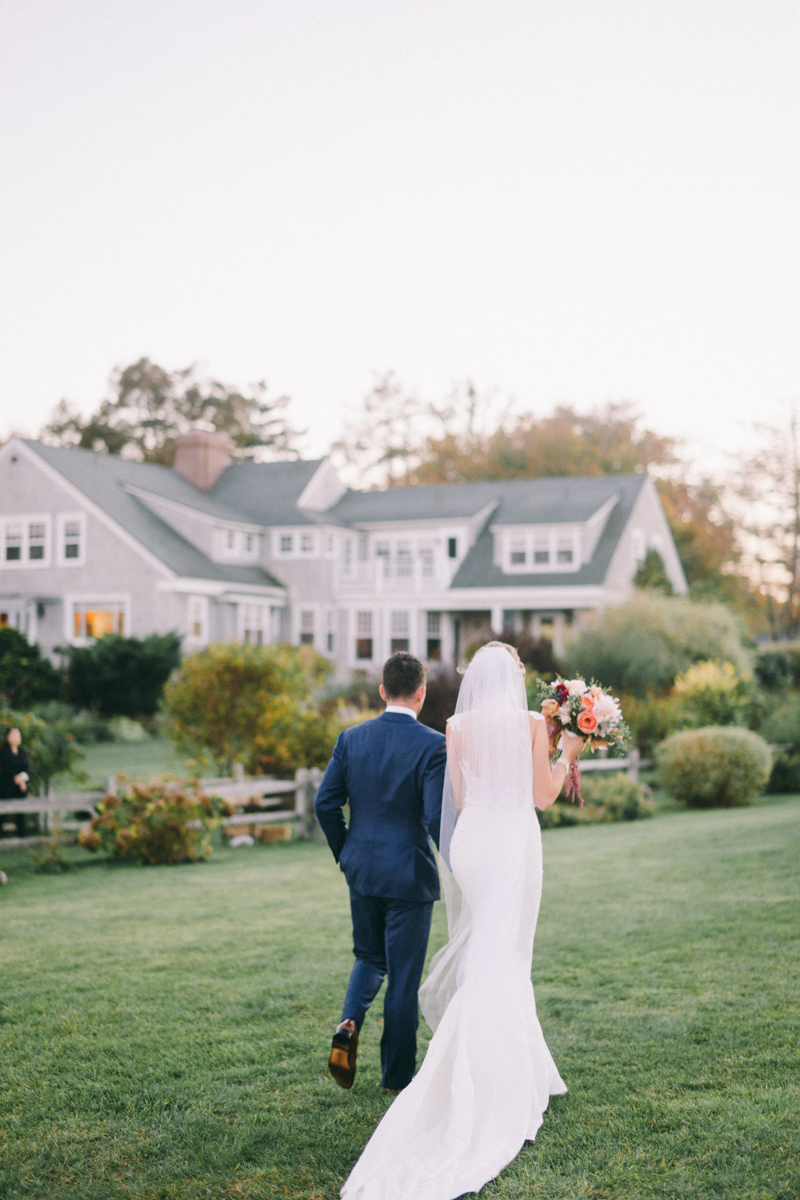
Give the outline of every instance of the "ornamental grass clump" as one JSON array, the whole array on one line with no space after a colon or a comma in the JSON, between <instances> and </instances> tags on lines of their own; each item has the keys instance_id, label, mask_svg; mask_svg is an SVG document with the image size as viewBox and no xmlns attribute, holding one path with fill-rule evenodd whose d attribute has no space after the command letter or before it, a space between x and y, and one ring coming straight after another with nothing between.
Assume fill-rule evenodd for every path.
<instances>
[{"instance_id":1,"label":"ornamental grass clump","mask_svg":"<svg viewBox=\"0 0 800 1200\"><path fill-rule=\"evenodd\" d=\"M770 775L772 760L767 743L758 735L746 729L729 726L711 726L703 729L686 730L672 734L657 750L660 784L674 797L691 807L729 807L747 804L751 798L764 790Z\"/></svg>"},{"instance_id":2,"label":"ornamental grass clump","mask_svg":"<svg viewBox=\"0 0 800 1200\"><path fill-rule=\"evenodd\" d=\"M219 825L222 816L231 814L229 806L218 797L204 794L197 780L186 782L168 776L146 783L124 783L118 792L107 794L98 806L98 814L79 833L78 843L90 851L104 850L117 859L151 864L174 864L201 860L212 852L207 832Z\"/></svg>"}]
</instances>

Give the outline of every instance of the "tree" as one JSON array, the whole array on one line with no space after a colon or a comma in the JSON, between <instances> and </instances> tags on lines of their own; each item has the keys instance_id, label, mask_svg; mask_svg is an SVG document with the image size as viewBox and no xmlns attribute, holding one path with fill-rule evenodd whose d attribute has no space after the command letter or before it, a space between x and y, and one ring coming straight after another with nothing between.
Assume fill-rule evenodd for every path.
<instances>
[{"instance_id":1,"label":"tree","mask_svg":"<svg viewBox=\"0 0 800 1200\"><path fill-rule=\"evenodd\" d=\"M730 662L740 677L749 674L749 656L742 643L742 629L738 618L720 603L697 604L685 598L661 596L651 591L640 591L630 602L604 611L597 628L584 630L567 649L567 668L586 677L594 676L606 686L641 697L670 689L676 677L698 661L714 660Z\"/></svg>"},{"instance_id":2,"label":"tree","mask_svg":"<svg viewBox=\"0 0 800 1200\"><path fill-rule=\"evenodd\" d=\"M67 656L66 679L67 698L77 707L91 709L105 716L124 716L133 717L150 716L157 711L165 683L180 663L181 638L175 632L162 635L154 634L142 639L111 634L104 636L88 647L65 647L62 652Z\"/></svg>"},{"instance_id":3,"label":"tree","mask_svg":"<svg viewBox=\"0 0 800 1200\"><path fill-rule=\"evenodd\" d=\"M789 406L785 422L782 426L756 425L763 444L741 457L735 491L745 507L743 525L749 558L759 578L761 589L767 601L772 638L800 636L800 408L794 403Z\"/></svg>"},{"instance_id":4,"label":"tree","mask_svg":"<svg viewBox=\"0 0 800 1200\"><path fill-rule=\"evenodd\" d=\"M63 683L61 674L42 653L38 645L32 644L18 631L9 627L1 627L0 632L0 699L12 706L24 706L57 698L61 695Z\"/></svg>"},{"instance_id":5,"label":"tree","mask_svg":"<svg viewBox=\"0 0 800 1200\"><path fill-rule=\"evenodd\" d=\"M326 766L339 728L334 717L323 715L310 699L332 667L309 647L240 645L235 644L214 644L184 659L179 673L165 687L164 707L169 719L170 736L180 750L196 756L202 763L213 759L229 770L239 761L249 773L292 774L297 767Z\"/></svg>"},{"instance_id":6,"label":"tree","mask_svg":"<svg viewBox=\"0 0 800 1200\"><path fill-rule=\"evenodd\" d=\"M28 785L28 795L48 794L52 777L63 772L70 772L79 780L86 779L82 771L76 769L77 762L86 756L73 737L68 720L46 720L32 713L2 706L0 710L0 725L6 730L11 727L18 727L22 735L22 741L30 766L30 777Z\"/></svg>"},{"instance_id":7,"label":"tree","mask_svg":"<svg viewBox=\"0 0 800 1200\"><path fill-rule=\"evenodd\" d=\"M671 595L675 592L667 573L663 559L657 550L650 548L634 577L634 586L640 589L659 592L665 595Z\"/></svg>"},{"instance_id":8,"label":"tree","mask_svg":"<svg viewBox=\"0 0 800 1200\"><path fill-rule=\"evenodd\" d=\"M331 447L332 456L345 473L351 473L360 485L393 486L406 478L412 464L419 456L421 425L428 411L415 392L407 390L391 370L375 376L373 385L364 396L360 407L345 419L342 435Z\"/></svg>"},{"instance_id":9,"label":"tree","mask_svg":"<svg viewBox=\"0 0 800 1200\"><path fill-rule=\"evenodd\" d=\"M421 450L418 464L409 474L408 483L432 483L553 476L641 472L652 466L662 466L676 461L676 441L641 427L639 416L631 405L616 401L581 415L572 406L558 406L551 415L539 418L528 412L512 417L508 407L492 430L477 427L474 418L474 397L467 390L461 412L461 429L453 418L449 429L428 438Z\"/></svg>"},{"instance_id":10,"label":"tree","mask_svg":"<svg viewBox=\"0 0 800 1200\"><path fill-rule=\"evenodd\" d=\"M145 357L112 373L109 382L111 393L86 420L66 399L59 403L40 436L53 445L74 446L171 466L174 460L176 436L195 427L205 427L229 434L237 458L251 457L258 451L267 451L274 457L297 457L295 441L299 433L289 425L286 410L290 402L288 395L269 399L267 384L262 380L244 391L200 375L196 365L170 372Z\"/></svg>"}]
</instances>

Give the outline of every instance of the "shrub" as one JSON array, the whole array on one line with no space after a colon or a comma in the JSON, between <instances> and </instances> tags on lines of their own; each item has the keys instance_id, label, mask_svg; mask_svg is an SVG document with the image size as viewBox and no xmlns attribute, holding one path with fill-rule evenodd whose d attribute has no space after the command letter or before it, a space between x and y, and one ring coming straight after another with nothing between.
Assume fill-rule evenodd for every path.
<instances>
[{"instance_id":1,"label":"shrub","mask_svg":"<svg viewBox=\"0 0 800 1200\"><path fill-rule=\"evenodd\" d=\"M22 747L27 754L30 766L29 794L48 793L52 777L58 773L70 771L78 780L86 777L75 766L84 755L71 731L69 721L57 720L47 722L33 713L2 709L0 713L0 736L5 737L8 727L15 726L19 728L22 736Z\"/></svg>"},{"instance_id":2,"label":"shrub","mask_svg":"<svg viewBox=\"0 0 800 1200\"><path fill-rule=\"evenodd\" d=\"M545 811L537 810L542 828L549 828L567 825L589 824L640 819L652 816L653 808L646 799L643 785L630 779L621 771L601 777L593 773L582 774L581 787L584 799L584 808L561 799Z\"/></svg>"},{"instance_id":3,"label":"shrub","mask_svg":"<svg viewBox=\"0 0 800 1200\"><path fill-rule=\"evenodd\" d=\"M567 664L569 672L597 678L604 686L642 698L671 686L675 678L695 662L711 659L729 661L741 677L748 673L749 661L741 639L741 628L737 618L721 604L696 604L686 599L661 596L651 591L642 591L626 604L606 610L597 628L584 630L568 647Z\"/></svg>"},{"instance_id":4,"label":"shrub","mask_svg":"<svg viewBox=\"0 0 800 1200\"><path fill-rule=\"evenodd\" d=\"M327 765L339 727L334 714L321 712L310 697L331 670L330 664L307 647L242 645L218 643L184 659L178 675L166 685L163 704L168 718L168 733L178 748L205 763L212 758L229 770L239 761L247 772L291 775L296 768Z\"/></svg>"},{"instance_id":5,"label":"shrub","mask_svg":"<svg viewBox=\"0 0 800 1200\"><path fill-rule=\"evenodd\" d=\"M643 754L650 754L655 748L680 726L681 716L681 703L674 695L662 696L649 696L643 699L629 694L622 694L619 698L624 718L630 729L633 740Z\"/></svg>"},{"instance_id":6,"label":"shrub","mask_svg":"<svg viewBox=\"0 0 800 1200\"><path fill-rule=\"evenodd\" d=\"M660 782L674 797L692 807L723 807L747 804L750 798L763 790L769 778L772 765L770 752L763 738L749 730L729 726L680 731L673 734L659 747L657 754Z\"/></svg>"},{"instance_id":7,"label":"shrub","mask_svg":"<svg viewBox=\"0 0 800 1200\"><path fill-rule=\"evenodd\" d=\"M792 682L792 664L788 653L783 649L775 646L771 646L760 649L754 659L754 674L760 686L768 690L778 690L788 687Z\"/></svg>"},{"instance_id":8,"label":"shrub","mask_svg":"<svg viewBox=\"0 0 800 1200\"><path fill-rule=\"evenodd\" d=\"M421 722L438 731L444 733L446 729L446 722L454 713L462 677L454 668L437 666L436 670L431 670L428 676L426 698L418 717Z\"/></svg>"},{"instance_id":9,"label":"shrub","mask_svg":"<svg viewBox=\"0 0 800 1200\"><path fill-rule=\"evenodd\" d=\"M154 634L142 639L111 634L104 636L88 647L66 647L63 652L67 658L66 676L67 698L75 706L96 711L105 716L125 716L133 718L153 715L158 708L164 686L170 675L180 664L180 638L175 632L162 635Z\"/></svg>"},{"instance_id":10,"label":"shrub","mask_svg":"<svg viewBox=\"0 0 800 1200\"><path fill-rule=\"evenodd\" d=\"M800 755L795 751L778 751L774 756L772 769L768 783L765 790L771 794L800 794Z\"/></svg>"},{"instance_id":11,"label":"shrub","mask_svg":"<svg viewBox=\"0 0 800 1200\"><path fill-rule=\"evenodd\" d=\"M78 843L91 852L102 848L115 858L149 864L173 864L197 861L212 853L207 831L217 826L223 814L231 811L219 797L208 796L202 791L197 780L188 783L165 777L145 784L137 782L124 785L118 793L109 793L98 806L98 814L80 831Z\"/></svg>"},{"instance_id":12,"label":"shrub","mask_svg":"<svg viewBox=\"0 0 800 1200\"><path fill-rule=\"evenodd\" d=\"M0 698L10 707L27 707L36 702L56 699L61 695L63 687L62 675L42 653L38 645L32 645L18 630L3 626L0 630Z\"/></svg>"},{"instance_id":13,"label":"shrub","mask_svg":"<svg viewBox=\"0 0 800 1200\"><path fill-rule=\"evenodd\" d=\"M675 696L680 705L679 718L681 726L697 728L736 724L743 713L744 686L732 663L707 660L694 664L676 678L674 689Z\"/></svg>"},{"instance_id":14,"label":"shrub","mask_svg":"<svg viewBox=\"0 0 800 1200\"><path fill-rule=\"evenodd\" d=\"M674 594L674 588L668 576L662 556L655 548L649 548L634 577L634 586L639 589L646 590L652 590L670 596Z\"/></svg>"},{"instance_id":15,"label":"shrub","mask_svg":"<svg viewBox=\"0 0 800 1200\"><path fill-rule=\"evenodd\" d=\"M465 659L470 662L479 648L492 640L499 640L515 647L521 660L528 670L551 679L556 675L563 673L563 668L554 656L551 642L545 638L536 639L526 632L516 632L505 628L499 636L489 632L472 642L465 650Z\"/></svg>"}]
</instances>

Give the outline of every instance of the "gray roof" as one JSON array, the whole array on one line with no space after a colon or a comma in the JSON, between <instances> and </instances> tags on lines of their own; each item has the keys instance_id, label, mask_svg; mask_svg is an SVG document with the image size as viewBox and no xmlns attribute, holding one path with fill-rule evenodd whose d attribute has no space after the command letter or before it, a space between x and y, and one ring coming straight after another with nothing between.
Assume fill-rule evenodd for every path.
<instances>
[{"instance_id":1,"label":"gray roof","mask_svg":"<svg viewBox=\"0 0 800 1200\"><path fill-rule=\"evenodd\" d=\"M327 514L307 513L297 508L297 501L323 460L297 460L282 462L260 463L249 461L235 462L225 470L214 487L208 494L209 500L236 511L239 520L245 519L261 525L291 525L314 524L327 520Z\"/></svg>"},{"instance_id":2,"label":"gray roof","mask_svg":"<svg viewBox=\"0 0 800 1200\"><path fill-rule=\"evenodd\" d=\"M36 441L26 440L27 445L120 525L141 544L180 576L259 586L284 587L279 581L261 568L215 563L162 520L126 489L131 485L206 511L202 506L205 496L168 468L124 459L87 450L51 447ZM241 514L229 511L229 519L242 520Z\"/></svg>"},{"instance_id":3,"label":"gray roof","mask_svg":"<svg viewBox=\"0 0 800 1200\"><path fill-rule=\"evenodd\" d=\"M497 587L544 587L558 585L599 585L604 582L613 554L629 518L636 499L646 479L646 475L606 475L587 477L563 477L505 482L497 486L503 489L499 504L480 535L465 557L451 584L452 588ZM505 573L493 560L492 526L507 524L549 524L584 521L615 496L619 498L609 515L590 562L582 565L578 571L520 574Z\"/></svg>"}]
</instances>

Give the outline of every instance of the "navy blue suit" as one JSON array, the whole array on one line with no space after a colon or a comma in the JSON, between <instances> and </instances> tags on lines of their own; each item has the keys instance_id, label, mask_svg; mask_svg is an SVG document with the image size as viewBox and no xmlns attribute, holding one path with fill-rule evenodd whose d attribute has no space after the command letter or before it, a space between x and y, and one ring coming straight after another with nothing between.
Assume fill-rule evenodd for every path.
<instances>
[{"instance_id":1,"label":"navy blue suit","mask_svg":"<svg viewBox=\"0 0 800 1200\"><path fill-rule=\"evenodd\" d=\"M355 960L341 1019L352 1018L360 1028L370 1005L388 972L381 1054L384 1087L401 1088L410 1082L416 1065L417 994L426 952L433 902L439 898L438 872L430 838L438 843L446 756L445 738L408 715L388 712L378 718L349 728L339 736L315 800L316 815L350 888ZM345 823L342 808L350 802L350 824Z\"/></svg>"}]
</instances>

